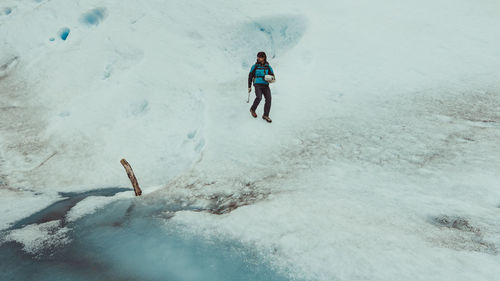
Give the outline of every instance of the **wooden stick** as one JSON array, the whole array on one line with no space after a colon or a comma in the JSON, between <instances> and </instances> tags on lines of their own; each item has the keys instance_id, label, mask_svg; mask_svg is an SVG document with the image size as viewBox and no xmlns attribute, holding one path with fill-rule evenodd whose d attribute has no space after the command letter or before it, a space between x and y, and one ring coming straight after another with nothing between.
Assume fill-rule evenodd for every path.
<instances>
[{"instance_id":1,"label":"wooden stick","mask_svg":"<svg viewBox=\"0 0 500 281\"><path fill-rule=\"evenodd\" d=\"M132 169L130 165L125 159L121 159L120 163L123 165L130 180L134 189L135 193L136 196L140 196L142 193L136 178Z\"/></svg>"}]
</instances>

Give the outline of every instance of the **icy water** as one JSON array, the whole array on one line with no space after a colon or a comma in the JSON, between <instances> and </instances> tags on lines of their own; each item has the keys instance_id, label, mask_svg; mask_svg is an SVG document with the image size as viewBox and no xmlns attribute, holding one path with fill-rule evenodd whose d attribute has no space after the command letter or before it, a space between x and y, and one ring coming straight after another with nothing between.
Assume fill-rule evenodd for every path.
<instances>
[{"instance_id":1,"label":"icy water","mask_svg":"<svg viewBox=\"0 0 500 281\"><path fill-rule=\"evenodd\" d=\"M234 241L208 241L196 236L189 236L168 228L165 222L179 207L157 199L153 201L124 199L112 203L92 214L73 222L61 223L72 230L68 233L71 242L63 246L48 247L34 254L29 254L22 250L22 245L16 242L6 242L0 246L0 280L176 280L289 280L274 271L260 260L252 251ZM11 229L17 228L34 223L42 223L49 218L59 219L69 210L68 206L90 195L96 195L95 191L82 194L65 194L72 195L68 199L58 202L39 212L17 223ZM99 195L110 195L122 190L107 189Z\"/></svg>"}]
</instances>

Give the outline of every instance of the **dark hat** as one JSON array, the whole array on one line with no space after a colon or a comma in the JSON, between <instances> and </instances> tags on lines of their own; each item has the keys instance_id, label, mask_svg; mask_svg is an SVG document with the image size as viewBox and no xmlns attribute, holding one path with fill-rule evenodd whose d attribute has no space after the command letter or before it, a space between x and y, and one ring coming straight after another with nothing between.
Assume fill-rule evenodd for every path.
<instances>
[{"instance_id":1,"label":"dark hat","mask_svg":"<svg viewBox=\"0 0 500 281\"><path fill-rule=\"evenodd\" d=\"M258 52L257 57L262 57L266 59L267 59L267 57L265 53L266 52L260 51L262 52Z\"/></svg>"}]
</instances>

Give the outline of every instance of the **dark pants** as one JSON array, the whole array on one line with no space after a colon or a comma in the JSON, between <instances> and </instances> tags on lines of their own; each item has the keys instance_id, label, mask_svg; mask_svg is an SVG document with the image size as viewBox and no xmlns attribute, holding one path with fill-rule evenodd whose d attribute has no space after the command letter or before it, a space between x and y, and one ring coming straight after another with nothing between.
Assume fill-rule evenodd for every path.
<instances>
[{"instance_id":1,"label":"dark pants","mask_svg":"<svg viewBox=\"0 0 500 281\"><path fill-rule=\"evenodd\" d=\"M262 99L262 95L264 95L265 100L264 111L264 116L269 116L270 109L271 105L271 92L269 86L270 85L258 84L254 84L255 91L256 97L251 108L254 112L256 110L259 104Z\"/></svg>"}]
</instances>

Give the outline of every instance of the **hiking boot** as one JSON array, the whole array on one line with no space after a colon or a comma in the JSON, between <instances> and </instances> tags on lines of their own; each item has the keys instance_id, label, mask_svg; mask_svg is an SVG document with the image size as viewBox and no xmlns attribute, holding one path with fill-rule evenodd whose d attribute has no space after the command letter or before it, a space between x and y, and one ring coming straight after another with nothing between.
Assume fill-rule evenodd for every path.
<instances>
[{"instance_id":1,"label":"hiking boot","mask_svg":"<svg viewBox=\"0 0 500 281\"><path fill-rule=\"evenodd\" d=\"M264 116L264 115L261 117L269 123L273 122L272 121L268 116Z\"/></svg>"},{"instance_id":2,"label":"hiking boot","mask_svg":"<svg viewBox=\"0 0 500 281\"><path fill-rule=\"evenodd\" d=\"M255 111L251 109L250 110L250 111L253 117L256 118L257 118L257 115Z\"/></svg>"}]
</instances>

